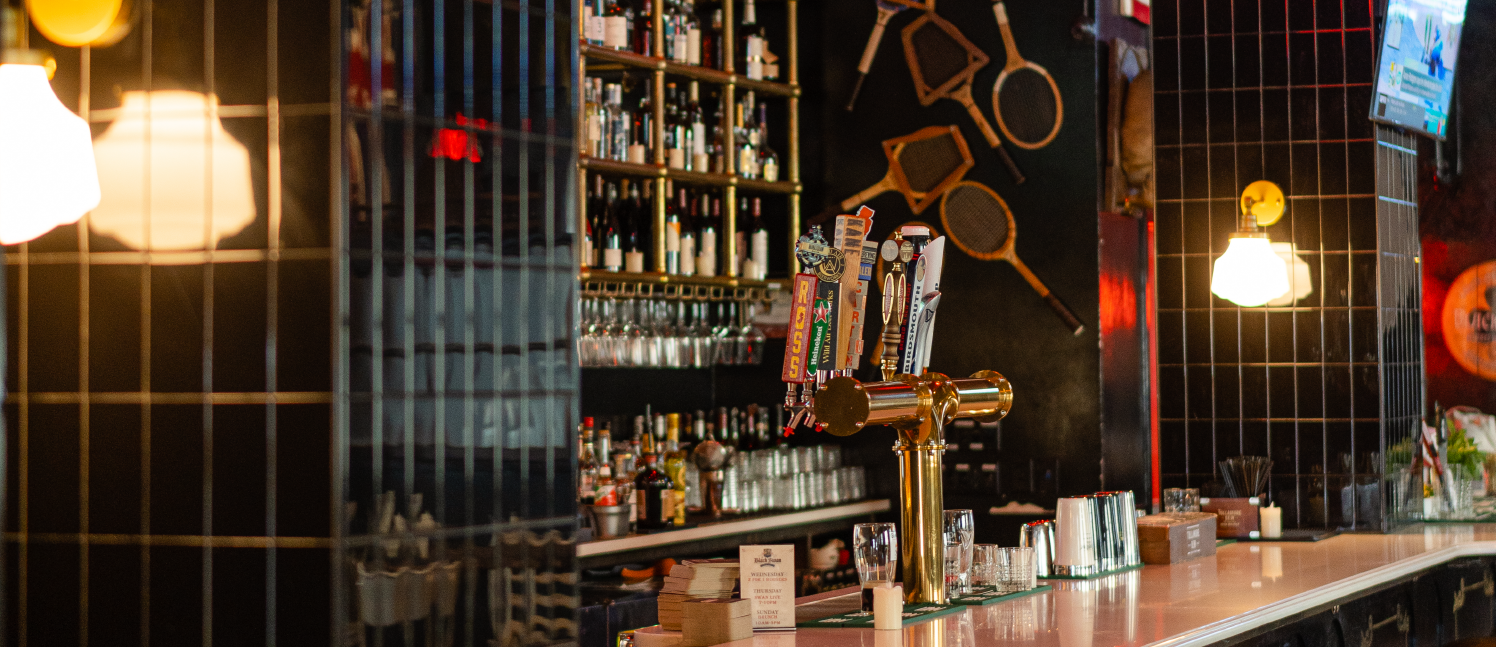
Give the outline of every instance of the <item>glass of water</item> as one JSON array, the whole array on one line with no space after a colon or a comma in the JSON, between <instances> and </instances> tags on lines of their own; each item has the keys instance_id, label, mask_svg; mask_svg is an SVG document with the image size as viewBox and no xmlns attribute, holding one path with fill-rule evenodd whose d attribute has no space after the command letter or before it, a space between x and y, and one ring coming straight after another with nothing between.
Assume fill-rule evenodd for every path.
<instances>
[{"instance_id":1,"label":"glass of water","mask_svg":"<svg viewBox=\"0 0 1496 647\"><path fill-rule=\"evenodd\" d=\"M999 581L997 585L999 593L1014 593L1030 590L1036 586L1036 572L1033 549L1028 547L1019 547L1015 548L999 548L997 560Z\"/></svg>"},{"instance_id":2,"label":"glass of water","mask_svg":"<svg viewBox=\"0 0 1496 647\"><path fill-rule=\"evenodd\" d=\"M893 582L898 559L898 543L895 525L891 523L864 523L853 526L853 554L861 583L862 611L872 612L873 587L889 585Z\"/></svg>"},{"instance_id":3,"label":"glass of water","mask_svg":"<svg viewBox=\"0 0 1496 647\"><path fill-rule=\"evenodd\" d=\"M995 587L999 585L1001 577L998 567L998 562L1000 547L994 544L974 544L973 549L973 559L971 571L971 577L973 585L978 586Z\"/></svg>"},{"instance_id":4,"label":"glass of water","mask_svg":"<svg viewBox=\"0 0 1496 647\"><path fill-rule=\"evenodd\" d=\"M971 591L970 573L973 555L974 529L974 515L971 509L944 510L944 529L946 552L945 560L948 595L966 594Z\"/></svg>"}]
</instances>

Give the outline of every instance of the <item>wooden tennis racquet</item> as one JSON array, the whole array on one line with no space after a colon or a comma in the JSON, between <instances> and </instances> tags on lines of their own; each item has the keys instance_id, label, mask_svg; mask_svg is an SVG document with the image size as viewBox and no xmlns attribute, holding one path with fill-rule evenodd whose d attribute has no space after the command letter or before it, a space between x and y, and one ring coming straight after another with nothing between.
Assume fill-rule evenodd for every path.
<instances>
[{"instance_id":1,"label":"wooden tennis racquet","mask_svg":"<svg viewBox=\"0 0 1496 647\"><path fill-rule=\"evenodd\" d=\"M967 171L974 166L974 159L958 127L952 125L926 127L908 135L884 141L882 145L889 167L885 177L877 183L840 203L842 211L849 211L878 195L888 191L900 191L914 214L919 214L934 203L945 189L961 180Z\"/></svg>"},{"instance_id":2,"label":"wooden tennis racquet","mask_svg":"<svg viewBox=\"0 0 1496 647\"><path fill-rule=\"evenodd\" d=\"M1025 149L1039 149L1051 143L1060 130L1063 119L1063 103L1056 82L1043 66L1026 60L1020 55L1013 37L1003 1L999 0L992 5L1006 49L1007 61L992 89L992 108L999 127L1008 140Z\"/></svg>"},{"instance_id":3,"label":"wooden tennis racquet","mask_svg":"<svg viewBox=\"0 0 1496 647\"><path fill-rule=\"evenodd\" d=\"M972 99L971 87L975 73L991 60L952 24L932 12L927 12L902 30L904 51L921 105L928 106L943 98L955 100L963 105L989 144L999 155L1016 183L1022 183L1025 177L1003 147L1000 139Z\"/></svg>"},{"instance_id":4,"label":"wooden tennis racquet","mask_svg":"<svg viewBox=\"0 0 1496 647\"><path fill-rule=\"evenodd\" d=\"M941 200L941 218L948 238L965 253L979 260L1005 260L1010 263L1072 331L1076 336L1082 333L1085 327L1074 314L1015 254L1016 224L1012 213L1005 202L990 188L977 182L963 181L948 189Z\"/></svg>"}]
</instances>

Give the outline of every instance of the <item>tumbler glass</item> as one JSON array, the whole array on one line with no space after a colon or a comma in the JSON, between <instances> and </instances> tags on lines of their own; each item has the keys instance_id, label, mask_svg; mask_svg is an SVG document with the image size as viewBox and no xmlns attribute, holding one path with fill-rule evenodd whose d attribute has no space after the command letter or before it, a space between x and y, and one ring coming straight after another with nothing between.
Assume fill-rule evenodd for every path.
<instances>
[{"instance_id":1,"label":"tumbler glass","mask_svg":"<svg viewBox=\"0 0 1496 647\"><path fill-rule=\"evenodd\" d=\"M1014 593L1030 590L1036 586L1036 572L1033 548L1025 547L1003 548L998 549L997 563L1000 580L997 586L999 593Z\"/></svg>"},{"instance_id":2,"label":"tumbler glass","mask_svg":"<svg viewBox=\"0 0 1496 647\"><path fill-rule=\"evenodd\" d=\"M971 566L974 536L974 515L971 509L944 510L944 530L946 550L946 580L949 596L971 592L970 570Z\"/></svg>"},{"instance_id":3,"label":"tumbler glass","mask_svg":"<svg viewBox=\"0 0 1496 647\"><path fill-rule=\"evenodd\" d=\"M862 611L872 612L873 588L878 586L891 584L894 580L898 557L898 544L897 535L894 523L864 523L853 526L853 554L861 583Z\"/></svg>"},{"instance_id":4,"label":"tumbler glass","mask_svg":"<svg viewBox=\"0 0 1496 647\"><path fill-rule=\"evenodd\" d=\"M998 568L998 563L1000 547L994 544L974 544L973 549L973 559L971 571L972 583L977 586L995 587L999 585L1001 577Z\"/></svg>"}]
</instances>

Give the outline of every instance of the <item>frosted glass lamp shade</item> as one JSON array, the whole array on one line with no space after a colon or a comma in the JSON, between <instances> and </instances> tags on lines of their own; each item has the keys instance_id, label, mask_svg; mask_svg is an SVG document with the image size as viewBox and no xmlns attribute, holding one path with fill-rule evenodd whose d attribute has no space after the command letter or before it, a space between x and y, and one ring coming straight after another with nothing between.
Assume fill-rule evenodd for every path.
<instances>
[{"instance_id":1,"label":"frosted glass lamp shade","mask_svg":"<svg viewBox=\"0 0 1496 647\"><path fill-rule=\"evenodd\" d=\"M1264 237L1242 237L1231 238L1227 251L1215 263L1211 286L1211 291L1222 298L1245 307L1260 306L1287 293L1290 288L1287 265L1273 249L1270 240Z\"/></svg>"},{"instance_id":2,"label":"frosted glass lamp shade","mask_svg":"<svg viewBox=\"0 0 1496 647\"><path fill-rule=\"evenodd\" d=\"M221 239L239 233L257 217L248 149L224 129L216 114L216 96L186 91L125 92L119 115L94 144L104 198L89 220L93 232L113 238L136 250L179 251L214 249Z\"/></svg>"},{"instance_id":3,"label":"frosted glass lamp shade","mask_svg":"<svg viewBox=\"0 0 1496 647\"><path fill-rule=\"evenodd\" d=\"M89 127L86 122L63 106L52 90L44 67L40 65L0 64L0 244L10 245L32 240L61 225L74 223L100 202L100 191Z\"/></svg>"}]
</instances>

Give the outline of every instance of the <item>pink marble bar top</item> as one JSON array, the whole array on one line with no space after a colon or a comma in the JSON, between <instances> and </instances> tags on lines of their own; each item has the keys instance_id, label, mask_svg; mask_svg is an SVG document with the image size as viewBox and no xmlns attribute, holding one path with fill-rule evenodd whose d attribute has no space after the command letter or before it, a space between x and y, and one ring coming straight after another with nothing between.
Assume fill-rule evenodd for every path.
<instances>
[{"instance_id":1,"label":"pink marble bar top","mask_svg":"<svg viewBox=\"0 0 1496 647\"><path fill-rule=\"evenodd\" d=\"M726 645L737 647L979 647L1016 644L1063 647L1102 647L1142 645L1181 647L1215 643L1264 624L1319 607L1376 585L1462 557L1496 554L1496 524L1422 526L1398 535L1344 534L1317 542L1243 542L1220 547L1216 556L1170 566L1154 566L1090 581L1047 580L1054 590L983 607L967 607L964 611L893 631L848 628L806 629L775 635L765 633ZM856 608L856 588L799 599L796 613L802 620L828 616Z\"/></svg>"}]
</instances>

